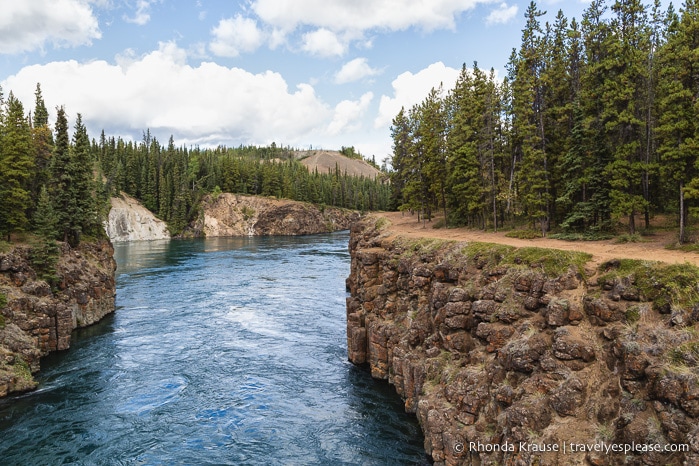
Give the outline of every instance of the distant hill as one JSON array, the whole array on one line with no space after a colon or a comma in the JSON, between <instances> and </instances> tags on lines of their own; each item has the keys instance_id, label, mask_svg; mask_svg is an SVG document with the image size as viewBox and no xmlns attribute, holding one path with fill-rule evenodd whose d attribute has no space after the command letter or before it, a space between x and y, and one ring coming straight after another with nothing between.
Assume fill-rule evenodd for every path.
<instances>
[{"instance_id":1,"label":"distant hill","mask_svg":"<svg viewBox=\"0 0 699 466\"><path fill-rule=\"evenodd\" d=\"M338 151L320 150L309 150L307 151L296 151L293 153L296 158L311 171L317 169L319 173L329 173L334 171L337 165L342 173L346 171L348 175L355 176L363 176L367 178L374 179L382 173L364 160L348 158Z\"/></svg>"}]
</instances>

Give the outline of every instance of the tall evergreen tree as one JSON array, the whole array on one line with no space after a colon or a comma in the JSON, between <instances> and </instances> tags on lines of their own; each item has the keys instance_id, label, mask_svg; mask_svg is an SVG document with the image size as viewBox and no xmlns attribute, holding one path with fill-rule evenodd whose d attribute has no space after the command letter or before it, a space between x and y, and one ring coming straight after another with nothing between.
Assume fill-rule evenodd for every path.
<instances>
[{"instance_id":1,"label":"tall evergreen tree","mask_svg":"<svg viewBox=\"0 0 699 466\"><path fill-rule=\"evenodd\" d=\"M546 13L539 10L532 0L525 14L527 21L522 33L522 43L519 53L510 67L512 85L513 107L512 138L515 149L519 154L521 161L518 179L518 195L524 214L532 223L538 222L543 237L549 227L551 199L550 172L546 148L546 129L544 125L545 100L544 89L541 79L544 45L539 18Z\"/></svg>"},{"instance_id":2,"label":"tall evergreen tree","mask_svg":"<svg viewBox=\"0 0 699 466\"><path fill-rule=\"evenodd\" d=\"M661 157L662 177L667 184L673 185L677 197L680 220L679 242L687 241L686 233L688 206L684 199L699 199L699 158L699 60L696 53L699 48L699 0L686 0L679 20L675 17L669 17L667 40L658 53L659 70L658 99L659 124L656 131L659 141L658 151Z\"/></svg>"},{"instance_id":3,"label":"tall evergreen tree","mask_svg":"<svg viewBox=\"0 0 699 466\"><path fill-rule=\"evenodd\" d=\"M649 49L647 18L645 7L640 0L616 0L612 7L615 16L612 22L613 35L609 37L611 52L605 64L607 72L603 87L603 98L606 104L603 113L607 137L613 150L611 163L606 166L605 175L610 181L611 188L610 195L612 213L617 217L627 216L630 234L636 233L635 216L646 209L648 202L643 196L643 178L645 169L644 140L646 135L644 122L645 114L643 94L646 90L647 71L645 58Z\"/></svg>"},{"instance_id":4,"label":"tall evergreen tree","mask_svg":"<svg viewBox=\"0 0 699 466\"><path fill-rule=\"evenodd\" d=\"M58 107L55 129L55 145L50 167L50 184L49 191L53 204L53 209L57 215L57 227L59 238L67 242L72 229L72 217L77 209L76 202L71 192L73 182L72 177L71 164L70 141L68 131L68 123L64 107Z\"/></svg>"},{"instance_id":5,"label":"tall evergreen tree","mask_svg":"<svg viewBox=\"0 0 699 466\"><path fill-rule=\"evenodd\" d=\"M7 236L9 241L11 233L24 231L29 224L27 214L32 205L29 187L33 167L32 154L32 140L30 124L24 113L23 104L10 92L7 102L3 122L3 129L0 135L0 206L0 232Z\"/></svg>"}]
</instances>

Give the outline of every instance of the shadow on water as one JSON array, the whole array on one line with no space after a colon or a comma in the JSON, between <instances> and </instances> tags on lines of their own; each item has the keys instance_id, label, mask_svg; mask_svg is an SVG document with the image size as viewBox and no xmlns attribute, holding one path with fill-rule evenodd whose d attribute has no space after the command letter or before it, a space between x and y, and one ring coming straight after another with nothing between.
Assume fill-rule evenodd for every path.
<instances>
[{"instance_id":1,"label":"shadow on water","mask_svg":"<svg viewBox=\"0 0 699 466\"><path fill-rule=\"evenodd\" d=\"M403 402L394 389L388 382L372 378L367 367L358 367L348 362L348 369L346 375L346 385L348 389L348 403L356 412L362 424L372 426L372 429L358 429L357 434L361 436L360 440L370 446L365 452L365 459L385 464L428 466L432 464L431 458L424 452L421 429L415 416L405 412Z\"/></svg>"}]
</instances>

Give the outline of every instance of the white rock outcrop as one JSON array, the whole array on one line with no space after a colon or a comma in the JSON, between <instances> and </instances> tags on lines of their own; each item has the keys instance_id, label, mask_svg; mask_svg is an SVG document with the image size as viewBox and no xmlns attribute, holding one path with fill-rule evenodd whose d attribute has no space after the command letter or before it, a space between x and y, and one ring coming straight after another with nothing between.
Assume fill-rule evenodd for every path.
<instances>
[{"instance_id":1,"label":"white rock outcrop","mask_svg":"<svg viewBox=\"0 0 699 466\"><path fill-rule=\"evenodd\" d=\"M112 242L121 242L145 240L151 240L170 239L170 235L166 223L156 217L135 199L123 193L118 197L111 198L111 208L105 225L105 229Z\"/></svg>"}]
</instances>

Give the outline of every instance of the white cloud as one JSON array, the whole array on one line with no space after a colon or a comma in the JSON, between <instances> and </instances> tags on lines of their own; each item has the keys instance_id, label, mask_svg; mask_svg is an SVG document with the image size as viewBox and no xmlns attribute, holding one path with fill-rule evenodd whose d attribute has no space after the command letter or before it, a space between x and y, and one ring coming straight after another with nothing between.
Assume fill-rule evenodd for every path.
<instances>
[{"instance_id":1,"label":"white cloud","mask_svg":"<svg viewBox=\"0 0 699 466\"><path fill-rule=\"evenodd\" d=\"M263 22L276 30L278 35L285 36L298 29L304 29L313 31L304 35L304 50L323 56L341 56L353 41L360 41L364 47L372 45L364 36L368 31L390 32L408 29L414 27L428 32L439 29L454 29L457 17L463 13L472 10L479 4L493 3L498 0L383 0L379 1L367 0L252 0L251 9ZM330 40L327 44L321 41L326 39Z\"/></svg>"},{"instance_id":2,"label":"white cloud","mask_svg":"<svg viewBox=\"0 0 699 466\"><path fill-rule=\"evenodd\" d=\"M241 53L252 52L258 48L264 41L264 35L253 19L245 18L237 14L234 18L224 19L212 30L213 39L209 46L210 50L215 54L219 56L230 57L236 57Z\"/></svg>"},{"instance_id":3,"label":"white cloud","mask_svg":"<svg viewBox=\"0 0 699 466\"><path fill-rule=\"evenodd\" d=\"M437 88L441 83L445 91L453 88L461 70L445 66L441 61L431 65L415 74L408 72L400 74L392 83L394 93L393 97L381 96L378 115L374 122L375 128L388 127L403 106L408 109L424 100L432 88Z\"/></svg>"},{"instance_id":4,"label":"white cloud","mask_svg":"<svg viewBox=\"0 0 699 466\"><path fill-rule=\"evenodd\" d=\"M402 30L411 27L417 27L427 31L444 28L453 28L458 15L473 8L480 3L491 3L493 0L384 0L380 1L366 0L349 1L345 0L253 0L252 10L265 22L283 30L291 31L302 25L324 28L334 31L363 31L371 29Z\"/></svg>"},{"instance_id":5,"label":"white cloud","mask_svg":"<svg viewBox=\"0 0 699 466\"><path fill-rule=\"evenodd\" d=\"M302 39L303 43L302 49L310 54L325 57L340 56L344 54L346 50L346 44L345 44L339 40L336 34L327 29L322 28L315 31L304 34Z\"/></svg>"},{"instance_id":6,"label":"white cloud","mask_svg":"<svg viewBox=\"0 0 699 466\"><path fill-rule=\"evenodd\" d=\"M366 58L361 57L352 60L344 64L340 70L336 73L335 82L339 84L347 83L363 79L363 78L378 75L380 71L369 66Z\"/></svg>"},{"instance_id":7,"label":"white cloud","mask_svg":"<svg viewBox=\"0 0 699 466\"><path fill-rule=\"evenodd\" d=\"M497 9L491 11L491 13L487 16L485 21L487 25L501 24L505 24L509 22L517 15L518 11L518 6L516 5L509 6L504 2L499 5Z\"/></svg>"},{"instance_id":8,"label":"white cloud","mask_svg":"<svg viewBox=\"0 0 699 466\"><path fill-rule=\"evenodd\" d=\"M310 84L300 84L291 91L281 75L270 71L254 74L238 68L229 68L207 61L194 68L186 63L186 52L172 43L161 43L159 49L138 58L127 52L121 56L122 65L99 61L80 63L73 60L26 67L0 84L7 92L11 91L27 105L33 106L35 84L40 81L44 97L55 121L54 106L63 104L72 119L80 111L92 137L96 136L103 127L113 134L139 134L147 128L161 139L165 139L171 134L178 138L178 143L207 145L228 144L267 144L274 140L292 144L312 140L318 135L327 135L327 121L333 121L333 110L318 97Z\"/></svg>"},{"instance_id":9,"label":"white cloud","mask_svg":"<svg viewBox=\"0 0 699 466\"><path fill-rule=\"evenodd\" d=\"M328 134L333 135L355 131L361 127L361 121L369 105L373 99L373 93L367 92L361 96L358 101L344 100L336 105L333 119L328 127Z\"/></svg>"},{"instance_id":10,"label":"white cloud","mask_svg":"<svg viewBox=\"0 0 699 466\"><path fill-rule=\"evenodd\" d=\"M136 6L136 10L133 17L131 17L124 15L124 20L128 22L143 26L150 21L150 14L149 12L152 1L148 0L138 0Z\"/></svg>"},{"instance_id":11,"label":"white cloud","mask_svg":"<svg viewBox=\"0 0 699 466\"><path fill-rule=\"evenodd\" d=\"M56 47L89 45L93 39L99 39L101 35L98 22L89 4L82 0L34 0L30 1L0 0L0 54L10 54L42 49L47 42Z\"/></svg>"}]
</instances>

